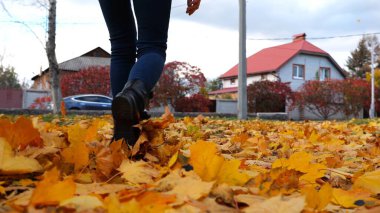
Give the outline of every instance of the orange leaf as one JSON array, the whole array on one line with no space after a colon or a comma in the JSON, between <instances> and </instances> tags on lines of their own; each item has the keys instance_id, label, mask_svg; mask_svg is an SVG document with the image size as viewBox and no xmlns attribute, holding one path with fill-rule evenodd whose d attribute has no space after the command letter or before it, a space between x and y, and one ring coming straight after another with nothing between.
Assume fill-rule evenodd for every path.
<instances>
[{"instance_id":1,"label":"orange leaf","mask_svg":"<svg viewBox=\"0 0 380 213\"><path fill-rule=\"evenodd\" d=\"M67 113L64 101L62 100L60 104L61 115L64 117L68 114Z\"/></svg>"},{"instance_id":2,"label":"orange leaf","mask_svg":"<svg viewBox=\"0 0 380 213\"><path fill-rule=\"evenodd\" d=\"M76 143L67 148L63 150L61 154L63 157L65 162L69 163L73 163L76 171L77 171L84 167L85 166L87 166L89 162L89 150L85 143L81 142L83 143Z\"/></svg>"},{"instance_id":3,"label":"orange leaf","mask_svg":"<svg viewBox=\"0 0 380 213\"><path fill-rule=\"evenodd\" d=\"M146 208L152 209L152 208L156 207L156 208L161 206L162 209L162 206L165 210L165 206L176 201L176 195L168 195L157 192L152 191L148 191L138 196L136 199L140 204Z\"/></svg>"},{"instance_id":4,"label":"orange leaf","mask_svg":"<svg viewBox=\"0 0 380 213\"><path fill-rule=\"evenodd\" d=\"M60 182L59 172L55 167L51 171L47 171L44 176L44 179L36 184L36 187L32 194L32 196L30 200L30 204L35 206L38 205L58 205L62 201L73 197L76 189L75 183L71 177L67 178Z\"/></svg>"},{"instance_id":5,"label":"orange leaf","mask_svg":"<svg viewBox=\"0 0 380 213\"><path fill-rule=\"evenodd\" d=\"M18 149L23 150L28 146L32 146L41 147L43 144L39 131L33 127L33 124L31 120L22 116L17 119L15 123L11 123L8 119L0 119L0 137L3 137L9 142L13 149Z\"/></svg>"}]
</instances>

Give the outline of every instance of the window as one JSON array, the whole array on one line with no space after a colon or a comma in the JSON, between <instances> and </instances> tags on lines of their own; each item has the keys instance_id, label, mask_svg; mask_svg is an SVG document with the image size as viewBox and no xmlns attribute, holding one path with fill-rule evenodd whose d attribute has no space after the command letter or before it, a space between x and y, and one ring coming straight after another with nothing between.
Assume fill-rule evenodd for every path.
<instances>
[{"instance_id":1,"label":"window","mask_svg":"<svg viewBox=\"0 0 380 213\"><path fill-rule=\"evenodd\" d=\"M331 75L330 77L331 73L330 68L325 67L321 67L319 71L319 80L323 81L324 80L330 79Z\"/></svg>"},{"instance_id":2,"label":"window","mask_svg":"<svg viewBox=\"0 0 380 213\"><path fill-rule=\"evenodd\" d=\"M305 75L305 67L304 65L294 64L293 67L293 79L304 79Z\"/></svg>"},{"instance_id":3,"label":"window","mask_svg":"<svg viewBox=\"0 0 380 213\"><path fill-rule=\"evenodd\" d=\"M236 79L232 79L230 80L231 84L232 85L236 84Z\"/></svg>"}]
</instances>

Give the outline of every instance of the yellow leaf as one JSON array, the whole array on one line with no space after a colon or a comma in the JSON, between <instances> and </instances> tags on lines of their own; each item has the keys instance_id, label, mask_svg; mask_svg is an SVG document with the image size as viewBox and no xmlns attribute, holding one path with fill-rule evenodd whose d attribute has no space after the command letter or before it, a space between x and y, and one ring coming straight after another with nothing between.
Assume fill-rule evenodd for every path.
<instances>
[{"instance_id":1,"label":"yellow leaf","mask_svg":"<svg viewBox=\"0 0 380 213\"><path fill-rule=\"evenodd\" d=\"M62 151L62 155L65 162L74 164L75 170L76 171L78 171L89 164L89 149L84 141L86 136L86 130L83 128L78 124L75 125L73 125L68 128L68 137L70 144L70 146Z\"/></svg>"},{"instance_id":2,"label":"yellow leaf","mask_svg":"<svg viewBox=\"0 0 380 213\"><path fill-rule=\"evenodd\" d=\"M376 171L368 172L357 178L355 182L353 187L356 188L362 188L370 191L375 194L379 194L380 192L380 170L374 170Z\"/></svg>"},{"instance_id":3,"label":"yellow leaf","mask_svg":"<svg viewBox=\"0 0 380 213\"><path fill-rule=\"evenodd\" d=\"M306 173L309 167L310 161L312 157L312 155L306 152L302 151L303 152L298 152L291 155L288 162L288 169L294 169L294 170Z\"/></svg>"},{"instance_id":4,"label":"yellow leaf","mask_svg":"<svg viewBox=\"0 0 380 213\"><path fill-rule=\"evenodd\" d=\"M241 172L239 172L239 167L241 163L240 160L234 159L232 160L224 161L224 162L217 177L217 182L220 183L225 183L231 185L235 185L239 186L243 185L248 181L250 177L246 174Z\"/></svg>"},{"instance_id":5,"label":"yellow leaf","mask_svg":"<svg viewBox=\"0 0 380 213\"><path fill-rule=\"evenodd\" d=\"M155 169L152 165L146 162L142 161L135 161L124 160L120 166L118 170L122 173L122 177L130 183L133 184L141 184L152 183L154 179L160 175L159 171Z\"/></svg>"},{"instance_id":6,"label":"yellow leaf","mask_svg":"<svg viewBox=\"0 0 380 213\"><path fill-rule=\"evenodd\" d=\"M198 141L198 142L190 146L190 150L191 154L189 162L193 167L195 172L205 181L216 181L219 183L226 183L232 185L242 185L249 180L248 174L244 174L239 171L240 161L236 160L227 161L222 157L217 154L217 149L214 143L202 141Z\"/></svg>"},{"instance_id":7,"label":"yellow leaf","mask_svg":"<svg viewBox=\"0 0 380 213\"><path fill-rule=\"evenodd\" d=\"M317 190L312 186L310 186L301 190L302 192L306 197L306 207L312 211L317 210L317 211L321 211L329 204L332 197L332 190L333 190L330 184L324 184L319 191Z\"/></svg>"},{"instance_id":8,"label":"yellow leaf","mask_svg":"<svg viewBox=\"0 0 380 213\"><path fill-rule=\"evenodd\" d=\"M338 205L342 206L346 208L354 208L359 206L354 203L362 202L360 203L362 203L366 201L373 201L376 199L371 198L371 193L367 191L360 189L358 189L347 191L338 188L334 188L333 191L333 197L332 202Z\"/></svg>"},{"instance_id":9,"label":"yellow leaf","mask_svg":"<svg viewBox=\"0 0 380 213\"><path fill-rule=\"evenodd\" d=\"M69 208L73 208L78 212L80 212L88 210L94 210L94 209L99 207L103 207L103 205L102 201L98 198L94 196L86 195L82 195L84 196L80 196L72 197L72 198L61 201L59 205L62 206L68 207Z\"/></svg>"},{"instance_id":10,"label":"yellow leaf","mask_svg":"<svg viewBox=\"0 0 380 213\"><path fill-rule=\"evenodd\" d=\"M177 151L170 159L168 163L168 167L170 168L176 163L178 158L179 152Z\"/></svg>"},{"instance_id":11,"label":"yellow leaf","mask_svg":"<svg viewBox=\"0 0 380 213\"><path fill-rule=\"evenodd\" d=\"M203 180L207 181L211 181L216 180L218 174L221 167L224 162L224 158L218 155L217 156L217 151L216 146L214 143L202 141L198 141L198 142L190 146L191 156L189 162L193 166L194 170Z\"/></svg>"},{"instance_id":12,"label":"yellow leaf","mask_svg":"<svg viewBox=\"0 0 380 213\"><path fill-rule=\"evenodd\" d=\"M284 158L281 158L277 159L273 162L271 167L273 168L271 169L280 168L284 168L288 167L289 163L288 159Z\"/></svg>"},{"instance_id":13,"label":"yellow leaf","mask_svg":"<svg viewBox=\"0 0 380 213\"><path fill-rule=\"evenodd\" d=\"M309 142L312 144L314 144L318 142L320 136L317 134L315 130L313 131L312 131L311 135L309 137Z\"/></svg>"},{"instance_id":14,"label":"yellow leaf","mask_svg":"<svg viewBox=\"0 0 380 213\"><path fill-rule=\"evenodd\" d=\"M115 194L112 194L105 198L104 203L106 207L108 213L131 213L140 212L140 206L138 202L134 199L133 199L129 202L126 204L121 204L118 198Z\"/></svg>"},{"instance_id":15,"label":"yellow leaf","mask_svg":"<svg viewBox=\"0 0 380 213\"><path fill-rule=\"evenodd\" d=\"M177 204L182 204L187 201L192 200L197 200L203 197L207 197L211 190L213 185L214 185L214 182L205 182L197 179L193 177L189 176L190 177L179 178L173 183L171 184L175 185L173 189L167 192L169 194L174 194L177 196L178 202L175 203Z\"/></svg>"},{"instance_id":16,"label":"yellow leaf","mask_svg":"<svg viewBox=\"0 0 380 213\"><path fill-rule=\"evenodd\" d=\"M11 147L4 138L0 138L0 174L23 174L28 173L37 172L42 170L42 166L39 164L37 160L30 158L29 158L22 156L14 156L14 154Z\"/></svg>"},{"instance_id":17,"label":"yellow leaf","mask_svg":"<svg viewBox=\"0 0 380 213\"><path fill-rule=\"evenodd\" d=\"M76 189L75 183L71 177L67 178L60 182L59 172L55 167L51 171L47 171L44 176L44 179L36 184L36 187L33 192L32 196L30 200L30 204L35 206L38 205L58 205L62 201L73 197Z\"/></svg>"},{"instance_id":18,"label":"yellow leaf","mask_svg":"<svg viewBox=\"0 0 380 213\"><path fill-rule=\"evenodd\" d=\"M325 175L327 167L325 165L321 164L310 164L308 168L303 171L307 174L305 174L300 177L300 181L304 181L308 184L317 182L316 181L316 179L323 177Z\"/></svg>"}]
</instances>

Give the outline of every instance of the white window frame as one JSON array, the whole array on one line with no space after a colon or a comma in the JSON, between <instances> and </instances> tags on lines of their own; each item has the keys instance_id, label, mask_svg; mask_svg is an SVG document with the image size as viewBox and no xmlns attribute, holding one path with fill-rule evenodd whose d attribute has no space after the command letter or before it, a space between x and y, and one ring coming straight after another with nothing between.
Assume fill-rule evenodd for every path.
<instances>
[{"instance_id":1,"label":"white window frame","mask_svg":"<svg viewBox=\"0 0 380 213\"><path fill-rule=\"evenodd\" d=\"M292 69L292 78L295 79L300 80L304 80L305 78L305 65L299 64L293 64ZM302 70L302 76L300 76L301 72ZM296 67L296 73L294 72L295 70ZM302 68L302 69L299 68L303 67Z\"/></svg>"}]
</instances>

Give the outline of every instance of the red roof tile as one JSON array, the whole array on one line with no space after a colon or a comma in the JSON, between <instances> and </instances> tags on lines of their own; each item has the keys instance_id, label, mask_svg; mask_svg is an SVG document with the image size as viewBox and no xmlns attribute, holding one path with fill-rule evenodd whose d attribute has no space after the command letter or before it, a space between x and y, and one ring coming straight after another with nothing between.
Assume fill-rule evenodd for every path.
<instances>
[{"instance_id":1,"label":"red roof tile","mask_svg":"<svg viewBox=\"0 0 380 213\"><path fill-rule=\"evenodd\" d=\"M331 58L331 56L326 52L307 41L302 39L296 40L290 43L285 44L264 49L251 56L247 58L247 75L251 75L276 71L294 56L301 52L312 54L321 54ZM228 71L219 78L224 78L233 77L238 75L238 63Z\"/></svg>"}]
</instances>

